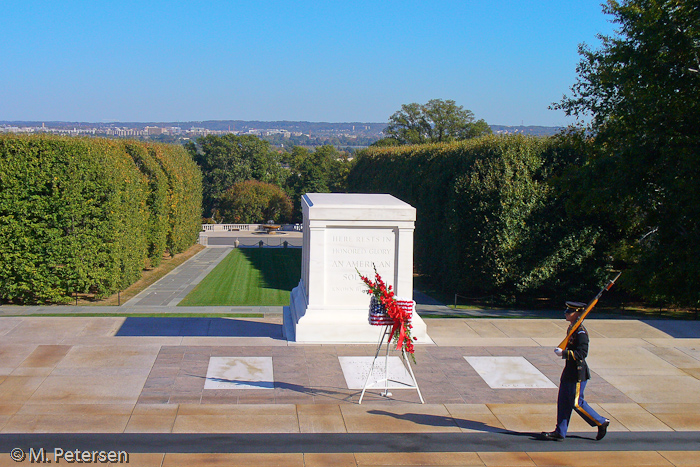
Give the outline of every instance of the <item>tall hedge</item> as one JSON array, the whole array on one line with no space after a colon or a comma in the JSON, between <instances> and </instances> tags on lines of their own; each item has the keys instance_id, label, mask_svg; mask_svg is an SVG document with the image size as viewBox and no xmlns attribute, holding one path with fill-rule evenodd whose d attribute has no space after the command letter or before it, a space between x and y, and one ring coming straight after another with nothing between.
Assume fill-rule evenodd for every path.
<instances>
[{"instance_id":1,"label":"tall hedge","mask_svg":"<svg viewBox=\"0 0 700 467\"><path fill-rule=\"evenodd\" d=\"M573 148L555 139L518 136L489 136L450 144L437 144L367 149L361 154L348 177L349 191L390 193L414 206L417 210L414 250L416 268L445 291L472 296L490 296L508 300L541 294L554 295L574 293L582 286L598 279L604 265L596 254L594 246L599 233L596 229L567 217L564 203L551 181L578 157Z\"/></svg>"},{"instance_id":2,"label":"tall hedge","mask_svg":"<svg viewBox=\"0 0 700 467\"><path fill-rule=\"evenodd\" d=\"M180 253L196 242L201 228L202 202L202 173L189 154L182 146L158 144L147 144L150 153L158 162L167 175L168 185L167 197L169 229L167 237L167 248L171 254Z\"/></svg>"},{"instance_id":3,"label":"tall hedge","mask_svg":"<svg viewBox=\"0 0 700 467\"><path fill-rule=\"evenodd\" d=\"M92 293L105 296L124 288L140 278L144 267L159 260L165 248L164 238L173 237L171 225L178 225L178 230L198 231L200 218L198 209L172 210L172 200L191 197L193 201L180 203L188 205L201 199L201 180L198 169L181 147L153 144L163 152L162 161L152 156L149 144L103 139L2 135L0 139L0 301L19 303L67 302L73 293ZM181 250L188 239L193 244L196 237L179 234L176 248ZM182 219L172 220L172 215L182 215Z\"/></svg>"}]
</instances>

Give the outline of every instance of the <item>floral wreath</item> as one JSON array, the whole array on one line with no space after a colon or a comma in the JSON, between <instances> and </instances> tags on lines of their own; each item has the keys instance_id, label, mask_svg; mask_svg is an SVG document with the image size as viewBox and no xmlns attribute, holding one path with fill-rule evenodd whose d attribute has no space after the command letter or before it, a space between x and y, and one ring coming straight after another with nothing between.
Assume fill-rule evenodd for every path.
<instances>
[{"instance_id":1,"label":"floral wreath","mask_svg":"<svg viewBox=\"0 0 700 467\"><path fill-rule=\"evenodd\" d=\"M356 269L357 273L368 288L367 293L374 296L381 304L385 308L388 315L393 321L390 339L397 343L396 350L401 350L408 353L413 357L414 349L413 341L417 339L411 336L411 332L412 326L410 322L411 313L398 305L394 292L391 285L387 286L377 271L374 263L375 281L371 281L368 277L364 276Z\"/></svg>"}]
</instances>

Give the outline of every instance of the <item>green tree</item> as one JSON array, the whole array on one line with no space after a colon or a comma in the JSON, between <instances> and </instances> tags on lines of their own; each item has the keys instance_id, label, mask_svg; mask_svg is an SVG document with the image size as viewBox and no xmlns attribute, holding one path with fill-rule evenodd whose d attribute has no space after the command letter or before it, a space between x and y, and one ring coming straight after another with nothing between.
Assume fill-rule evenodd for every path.
<instances>
[{"instance_id":1,"label":"green tree","mask_svg":"<svg viewBox=\"0 0 700 467\"><path fill-rule=\"evenodd\" d=\"M319 146L314 152L296 145L289 154L285 156L290 168L286 186L288 192L294 203L294 220L301 221L301 196L306 193L345 192L346 178L352 164L348 161L347 154L336 149L330 145Z\"/></svg>"},{"instance_id":2,"label":"green tree","mask_svg":"<svg viewBox=\"0 0 700 467\"><path fill-rule=\"evenodd\" d=\"M700 132L696 129L700 116L700 5L698 1L658 0L627 0L620 2L609 0L603 9L620 28L615 36L601 36L602 47L595 51L582 44L579 51L582 58L577 68L578 78L572 89L572 95L553 105L570 115L592 117L587 129L593 136L588 159L571 180L576 202L572 207L612 220L618 240L616 253L632 267L623 277L623 284L647 298L697 307L700 303L700 192L697 188L700 181Z\"/></svg>"},{"instance_id":3,"label":"green tree","mask_svg":"<svg viewBox=\"0 0 700 467\"><path fill-rule=\"evenodd\" d=\"M225 223L263 223L269 221L280 223L288 222L292 209L292 204L285 192L279 186L253 180L249 180L237 183L224 192L221 198L220 213Z\"/></svg>"},{"instance_id":4,"label":"green tree","mask_svg":"<svg viewBox=\"0 0 700 467\"><path fill-rule=\"evenodd\" d=\"M270 148L270 144L253 135L239 135L228 134L223 136L211 135L199 138L196 144L190 142L186 147L203 172L203 205L204 215L208 217L214 217L219 207L221 195L226 190L236 183L247 180L257 180L263 182L282 185L285 174L280 165L280 158L278 153Z\"/></svg>"},{"instance_id":5,"label":"green tree","mask_svg":"<svg viewBox=\"0 0 700 467\"><path fill-rule=\"evenodd\" d=\"M492 133L489 126L483 119L475 121L473 112L465 109L461 106L457 106L454 100L434 99L423 105L415 103L405 104L389 118L389 122L386 133L401 144L420 144L432 142L447 142L467 139Z\"/></svg>"}]
</instances>

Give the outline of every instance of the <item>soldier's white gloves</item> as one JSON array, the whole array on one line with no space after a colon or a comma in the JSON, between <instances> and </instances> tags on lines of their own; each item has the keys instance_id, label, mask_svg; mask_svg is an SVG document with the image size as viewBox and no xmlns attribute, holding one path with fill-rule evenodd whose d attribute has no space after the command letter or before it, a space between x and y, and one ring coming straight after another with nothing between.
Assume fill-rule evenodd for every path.
<instances>
[{"instance_id":1,"label":"soldier's white gloves","mask_svg":"<svg viewBox=\"0 0 700 467\"><path fill-rule=\"evenodd\" d=\"M560 357L564 356L563 355L563 350L561 348L557 347L554 350L555 354Z\"/></svg>"}]
</instances>

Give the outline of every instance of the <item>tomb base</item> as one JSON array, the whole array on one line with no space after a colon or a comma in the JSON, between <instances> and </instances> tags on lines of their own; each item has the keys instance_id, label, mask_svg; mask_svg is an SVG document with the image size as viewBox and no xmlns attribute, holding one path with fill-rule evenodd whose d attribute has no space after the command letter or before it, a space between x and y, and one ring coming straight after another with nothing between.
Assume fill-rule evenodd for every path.
<instances>
[{"instance_id":1,"label":"tomb base","mask_svg":"<svg viewBox=\"0 0 700 467\"><path fill-rule=\"evenodd\" d=\"M284 308L283 324L284 336L287 340L305 343L358 343L377 344L383 326L373 326L368 323L368 312L370 296L366 296L367 306L359 307L326 306L315 308L306 303L303 283L291 291L290 306ZM433 343L428 336L426 323L414 312L411 322L412 326L411 332L416 344L427 343Z\"/></svg>"}]
</instances>

